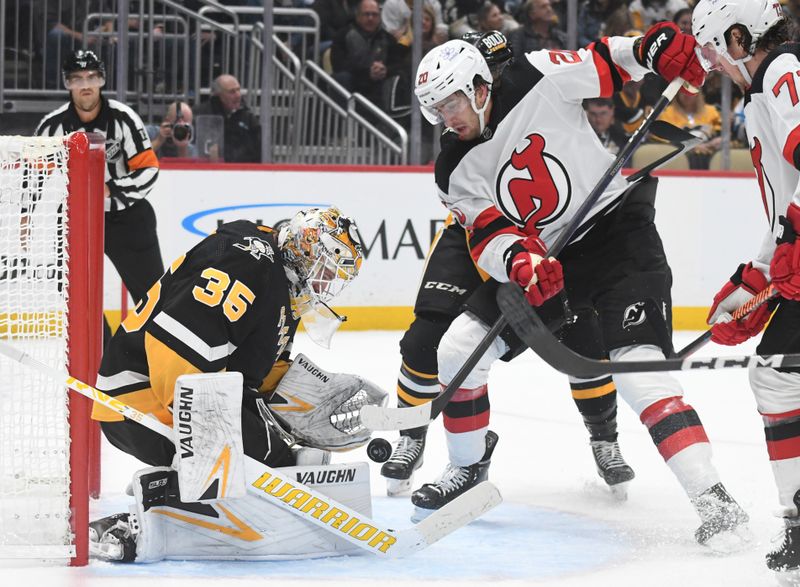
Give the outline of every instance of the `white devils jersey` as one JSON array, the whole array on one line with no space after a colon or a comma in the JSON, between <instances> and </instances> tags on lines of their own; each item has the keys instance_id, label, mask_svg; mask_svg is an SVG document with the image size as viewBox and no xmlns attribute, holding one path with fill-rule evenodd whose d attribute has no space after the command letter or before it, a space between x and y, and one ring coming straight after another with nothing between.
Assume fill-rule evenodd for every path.
<instances>
[{"instance_id":1,"label":"white devils jersey","mask_svg":"<svg viewBox=\"0 0 800 587\"><path fill-rule=\"evenodd\" d=\"M440 198L470 234L470 247L477 264L498 281L508 281L505 254L511 245L528 235L537 235L550 247L615 158L604 148L590 125L582 107L582 99L594 97L609 97L630 79L639 79L649 71L635 60L633 50L634 39L611 36L578 51L535 51L518 58L505 70L499 90L493 93L491 112L484 135L473 141L459 141L454 133L445 133L441 152L436 164L436 180ZM627 182L618 173L588 215L573 240L577 240L603 215L617 205Z\"/></svg>"},{"instance_id":2,"label":"white devils jersey","mask_svg":"<svg viewBox=\"0 0 800 587\"><path fill-rule=\"evenodd\" d=\"M769 227L754 265L767 275L781 227L777 218L786 213L790 203L800 204L799 173L800 161L800 107L800 44L786 44L770 53L760 65L754 76L750 90L746 93L744 111L749 146Z\"/></svg>"}]
</instances>

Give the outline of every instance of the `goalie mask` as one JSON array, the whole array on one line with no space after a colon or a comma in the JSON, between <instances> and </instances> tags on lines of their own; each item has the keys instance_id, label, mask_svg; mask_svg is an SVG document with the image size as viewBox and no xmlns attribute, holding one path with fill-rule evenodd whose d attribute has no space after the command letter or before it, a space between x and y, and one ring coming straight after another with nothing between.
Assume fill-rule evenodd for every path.
<instances>
[{"instance_id":1,"label":"goalie mask","mask_svg":"<svg viewBox=\"0 0 800 587\"><path fill-rule=\"evenodd\" d=\"M337 315L328 305L357 275L362 263L362 250L355 223L333 206L327 209L312 209L299 212L280 229L278 242L283 254L287 276L291 284L292 310L295 318L303 317L304 325L311 339L327 349L330 338L344 318Z\"/></svg>"}]
</instances>

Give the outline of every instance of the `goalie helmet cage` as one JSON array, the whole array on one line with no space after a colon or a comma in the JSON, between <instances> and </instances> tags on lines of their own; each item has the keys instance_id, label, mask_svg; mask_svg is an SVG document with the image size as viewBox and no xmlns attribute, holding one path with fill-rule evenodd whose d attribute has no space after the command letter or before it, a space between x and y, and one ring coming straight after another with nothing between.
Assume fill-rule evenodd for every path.
<instances>
[{"instance_id":1,"label":"goalie helmet cage","mask_svg":"<svg viewBox=\"0 0 800 587\"><path fill-rule=\"evenodd\" d=\"M103 136L76 132L68 137L0 137L0 337L50 366L94 385L102 351L102 300L104 200L103 191L105 157ZM88 497L99 492L99 426L90 420L91 401L14 361L0 357L0 559L29 558L83 565L88 561Z\"/></svg>"}]
</instances>

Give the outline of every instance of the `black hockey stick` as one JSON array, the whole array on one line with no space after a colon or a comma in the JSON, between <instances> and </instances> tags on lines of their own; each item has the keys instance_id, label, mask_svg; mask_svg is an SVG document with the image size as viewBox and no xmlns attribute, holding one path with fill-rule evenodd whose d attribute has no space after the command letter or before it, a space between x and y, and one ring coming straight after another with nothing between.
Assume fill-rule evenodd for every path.
<instances>
[{"instance_id":1,"label":"black hockey stick","mask_svg":"<svg viewBox=\"0 0 800 587\"><path fill-rule=\"evenodd\" d=\"M579 378L593 378L608 374L686 370L711 370L731 368L767 367L772 368L800 366L800 354L774 355L745 355L721 357L689 358L671 358L660 360L618 361L607 361L588 358L576 353L561 343L544 324L528 303L520 287L512 282L500 285L497 296L498 304L517 335L540 357L558 371Z\"/></svg>"},{"instance_id":2,"label":"black hockey stick","mask_svg":"<svg viewBox=\"0 0 800 587\"><path fill-rule=\"evenodd\" d=\"M741 319L763 304L771 301L779 296L777 291L771 283L770 285L737 309L731 315L731 319L734 321ZM711 340L712 330L708 329L702 334L679 351L675 353L675 358L684 358L693 353Z\"/></svg>"},{"instance_id":3,"label":"black hockey stick","mask_svg":"<svg viewBox=\"0 0 800 587\"><path fill-rule=\"evenodd\" d=\"M505 315L500 316L443 391L431 401L418 406L399 408L392 408L370 405L366 405L361 410L360 415L363 425L372 430L402 430L425 426L439 415L495 339L508 324ZM677 94L684 82L683 78L677 78L670 83L640 126L634 133L579 208L548 251L549 256L556 257L570 241L604 191L629 159L634 151L644 139L652 125Z\"/></svg>"}]
</instances>

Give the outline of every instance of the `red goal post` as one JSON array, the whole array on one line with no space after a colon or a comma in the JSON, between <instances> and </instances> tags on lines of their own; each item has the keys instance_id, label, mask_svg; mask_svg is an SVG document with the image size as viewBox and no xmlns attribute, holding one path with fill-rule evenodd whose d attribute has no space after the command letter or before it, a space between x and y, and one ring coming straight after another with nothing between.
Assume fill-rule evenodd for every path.
<instances>
[{"instance_id":1,"label":"red goal post","mask_svg":"<svg viewBox=\"0 0 800 587\"><path fill-rule=\"evenodd\" d=\"M0 137L0 337L55 368L66 371L81 380L94 384L102 351L103 246L105 153L102 135L75 132L67 137ZM90 420L91 401L7 358L0 359L0 558L36 558L68 561L73 565L85 565L88 560L88 497L99 493L99 427Z\"/></svg>"}]
</instances>

